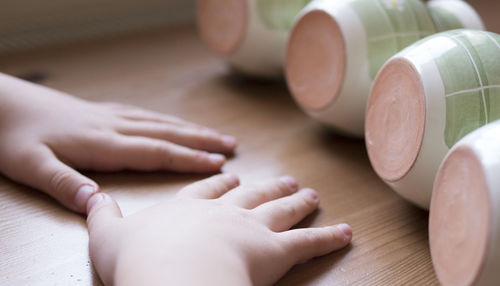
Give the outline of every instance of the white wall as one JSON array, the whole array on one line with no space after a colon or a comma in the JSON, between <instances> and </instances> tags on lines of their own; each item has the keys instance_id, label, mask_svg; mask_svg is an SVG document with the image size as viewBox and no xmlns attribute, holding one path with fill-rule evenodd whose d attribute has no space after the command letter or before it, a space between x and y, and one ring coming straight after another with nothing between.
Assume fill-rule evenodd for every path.
<instances>
[{"instance_id":1,"label":"white wall","mask_svg":"<svg viewBox=\"0 0 500 286\"><path fill-rule=\"evenodd\" d=\"M113 33L168 25L175 23L194 21L195 9L195 0L0 0L0 52L31 48L48 44L107 35Z\"/></svg>"}]
</instances>

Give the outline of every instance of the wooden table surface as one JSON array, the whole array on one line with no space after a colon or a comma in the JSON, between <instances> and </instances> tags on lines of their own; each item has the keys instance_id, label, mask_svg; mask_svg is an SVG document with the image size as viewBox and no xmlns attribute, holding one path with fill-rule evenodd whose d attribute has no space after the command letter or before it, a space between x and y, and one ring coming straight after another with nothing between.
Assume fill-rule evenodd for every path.
<instances>
[{"instance_id":1,"label":"wooden table surface","mask_svg":"<svg viewBox=\"0 0 500 286\"><path fill-rule=\"evenodd\" d=\"M328 130L302 113L294 103L282 81L272 82L238 78L230 73L225 64L206 51L199 41L193 26L144 32L102 40L4 56L0 60L0 71L37 80L43 84L92 101L118 101L176 115L192 121L210 126L237 137L240 143L236 155L228 161L223 171L239 174L244 184L286 174L294 175L301 185L315 188L319 192L321 200L320 210L304 220L299 226L321 226L344 222L350 223L354 230L353 244L343 250L294 267L278 284L285 285L437 285L430 258L427 237L427 213L404 201L378 178L369 164L363 140L344 137ZM101 285L88 257L88 237L84 217L69 212L47 196L0 176L0 285ZM170 197L180 188L205 176L162 173L119 172L115 173L86 173L117 200L126 215ZM498 25L489 3L482 1L489 28L498 32Z\"/></svg>"}]
</instances>

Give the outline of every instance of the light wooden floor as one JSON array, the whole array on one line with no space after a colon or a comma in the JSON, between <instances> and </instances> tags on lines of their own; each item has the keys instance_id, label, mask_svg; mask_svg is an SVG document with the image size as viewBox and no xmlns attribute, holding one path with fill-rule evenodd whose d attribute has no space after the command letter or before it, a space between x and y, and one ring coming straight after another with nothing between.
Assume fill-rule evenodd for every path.
<instances>
[{"instance_id":1,"label":"light wooden floor","mask_svg":"<svg viewBox=\"0 0 500 286\"><path fill-rule=\"evenodd\" d=\"M351 246L346 249L295 267L280 281L280 285L432 285L437 283L431 264L427 240L427 213L407 203L390 190L375 174L369 164L363 141L334 134L307 117L298 109L290 97L283 82L267 82L241 79L231 75L225 65L202 47L192 26L173 29L152 31L82 44L77 44L7 56L0 58L0 71L36 79L47 85L92 101L118 101L180 116L192 121L210 126L236 136L240 143L236 156L227 163L223 171L239 174L245 183L286 174L294 175L302 186L309 186L318 190L321 198L320 210L305 220L300 226L321 226L342 222L350 223L354 229L354 238ZM0 176L0 285L101 285L88 258L88 240L84 218L67 211L45 195ZM120 172L111 174L86 173L102 186L103 190L117 199L125 215L169 197L180 187L204 177L166 173ZM498 14L490 12L489 2L483 1L485 14L492 19ZM497 20L488 25L498 32Z\"/></svg>"}]
</instances>

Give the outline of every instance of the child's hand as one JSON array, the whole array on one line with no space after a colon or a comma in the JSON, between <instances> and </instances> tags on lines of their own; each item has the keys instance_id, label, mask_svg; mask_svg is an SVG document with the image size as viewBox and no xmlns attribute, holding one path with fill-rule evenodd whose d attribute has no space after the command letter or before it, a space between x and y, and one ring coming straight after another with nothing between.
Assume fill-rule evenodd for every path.
<instances>
[{"instance_id":1,"label":"child's hand","mask_svg":"<svg viewBox=\"0 0 500 286\"><path fill-rule=\"evenodd\" d=\"M0 73L0 171L12 179L44 191L72 210L84 213L87 200L99 188L95 182L77 172L72 168L111 171L125 169L148 170L169 170L183 172L217 172L225 162L225 156L210 153L231 153L236 145L234 138L221 135L214 131L176 118L129 106L88 102L56 91L20 80Z\"/></svg>"},{"instance_id":2,"label":"child's hand","mask_svg":"<svg viewBox=\"0 0 500 286\"><path fill-rule=\"evenodd\" d=\"M352 238L351 228L346 224L317 228L287 230L318 207L319 200L314 190L306 189L297 192L297 184L293 178L285 177L258 185L237 187L240 183L235 175L221 174L187 186L174 198L124 218L116 202L104 193L95 194L88 202L89 215L87 219L90 237L90 254L96 269L105 285L267 285L276 281L295 264L330 252L346 246Z\"/></svg>"}]
</instances>

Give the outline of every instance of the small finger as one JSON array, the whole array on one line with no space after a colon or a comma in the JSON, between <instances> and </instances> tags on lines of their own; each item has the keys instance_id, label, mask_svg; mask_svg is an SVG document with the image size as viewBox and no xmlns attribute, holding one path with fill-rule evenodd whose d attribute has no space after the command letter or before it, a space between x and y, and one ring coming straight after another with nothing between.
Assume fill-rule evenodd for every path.
<instances>
[{"instance_id":1,"label":"small finger","mask_svg":"<svg viewBox=\"0 0 500 286\"><path fill-rule=\"evenodd\" d=\"M289 230L278 234L281 238L287 252L296 263L303 262L315 257L321 256L342 248L348 245L352 238L352 230L350 226L346 224L339 224L339 225L317 228L309 228Z\"/></svg>"},{"instance_id":2,"label":"small finger","mask_svg":"<svg viewBox=\"0 0 500 286\"><path fill-rule=\"evenodd\" d=\"M285 176L278 179L273 179L264 183L251 185L241 186L228 193L221 197L222 201L248 209L252 209L264 203L292 194L298 190L298 185L295 179L290 176Z\"/></svg>"},{"instance_id":3,"label":"small finger","mask_svg":"<svg viewBox=\"0 0 500 286\"><path fill-rule=\"evenodd\" d=\"M289 229L300 221L309 214L316 210L319 204L319 199L317 193L311 189L302 189L302 190L292 195L271 201L263 204L255 208L253 212L257 217L261 221L265 224L272 230L276 232L284 231Z\"/></svg>"},{"instance_id":4,"label":"small finger","mask_svg":"<svg viewBox=\"0 0 500 286\"><path fill-rule=\"evenodd\" d=\"M239 179L236 175L230 174L219 174L211 177L194 183L187 186L180 190L177 196L182 197L196 198L203 199L214 199L219 197L239 185Z\"/></svg>"},{"instance_id":5,"label":"small finger","mask_svg":"<svg viewBox=\"0 0 500 286\"><path fill-rule=\"evenodd\" d=\"M236 140L233 136L223 135L215 131L207 128L201 129L188 126L181 126L165 123L138 121L126 121L118 128L118 132L125 135L149 137L164 140L195 149L204 150L210 152L229 154L233 152L236 147Z\"/></svg>"}]
</instances>

